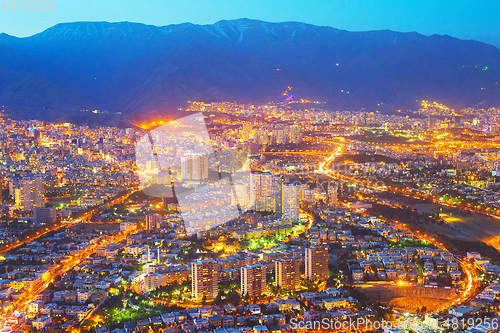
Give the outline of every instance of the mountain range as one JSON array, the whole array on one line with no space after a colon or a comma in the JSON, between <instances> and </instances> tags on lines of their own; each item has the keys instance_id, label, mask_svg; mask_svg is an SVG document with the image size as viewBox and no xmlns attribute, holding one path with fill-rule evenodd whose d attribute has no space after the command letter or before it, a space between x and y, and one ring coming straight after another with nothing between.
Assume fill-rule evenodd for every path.
<instances>
[{"instance_id":1,"label":"mountain range","mask_svg":"<svg viewBox=\"0 0 500 333\"><path fill-rule=\"evenodd\" d=\"M332 110L360 110L390 112L417 108L420 100L433 100L455 108L500 106L500 49L478 41L456 39L446 35L425 36L414 32L375 31L353 32L295 22L272 23L247 19L237 19L208 25L182 24L159 27L135 23L81 22L59 24L33 36L21 38L0 34L0 105L10 117L58 121L87 121L91 114L80 110L97 110L108 113L95 115L102 121L169 115L186 106L188 101L233 101L256 104L282 100L284 91L291 85L293 95L301 98L326 102L322 107Z\"/></svg>"}]
</instances>

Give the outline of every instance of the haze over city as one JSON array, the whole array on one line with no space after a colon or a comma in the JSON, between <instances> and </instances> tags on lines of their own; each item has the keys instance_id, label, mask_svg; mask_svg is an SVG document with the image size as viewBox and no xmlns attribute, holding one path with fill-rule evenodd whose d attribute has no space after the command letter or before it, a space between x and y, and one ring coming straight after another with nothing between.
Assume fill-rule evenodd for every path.
<instances>
[{"instance_id":1,"label":"haze over city","mask_svg":"<svg viewBox=\"0 0 500 333\"><path fill-rule=\"evenodd\" d=\"M166 332L170 333L415 332L500 332L500 38L499 3L488 0L472 5L464 1L206 1L93 1L33 0L0 2L0 332Z\"/></svg>"}]
</instances>

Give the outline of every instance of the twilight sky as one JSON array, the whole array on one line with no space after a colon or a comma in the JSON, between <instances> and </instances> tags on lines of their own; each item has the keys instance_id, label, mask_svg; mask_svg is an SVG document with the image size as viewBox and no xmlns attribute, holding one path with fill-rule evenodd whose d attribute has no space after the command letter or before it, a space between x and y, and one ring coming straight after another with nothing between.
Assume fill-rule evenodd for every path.
<instances>
[{"instance_id":1,"label":"twilight sky","mask_svg":"<svg viewBox=\"0 0 500 333\"><path fill-rule=\"evenodd\" d=\"M55 4L55 11L38 12L19 10L18 3L15 10L0 8L0 32L21 37L33 35L61 22L84 21L128 21L155 25L159 26L187 22L198 24L210 24L223 19L250 18L273 22L290 21L298 21L318 25L325 25L352 31L389 29L402 32L415 31L426 35L437 34L446 34L463 39L474 39L486 42L500 47L500 0L465 1L461 0L288 0L129 0L53 0Z\"/></svg>"}]
</instances>

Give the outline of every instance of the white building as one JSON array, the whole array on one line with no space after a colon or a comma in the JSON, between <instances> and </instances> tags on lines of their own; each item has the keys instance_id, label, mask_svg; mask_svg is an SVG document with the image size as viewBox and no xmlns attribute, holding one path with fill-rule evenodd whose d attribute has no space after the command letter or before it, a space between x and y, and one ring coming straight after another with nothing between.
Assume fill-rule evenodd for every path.
<instances>
[{"instance_id":1,"label":"white building","mask_svg":"<svg viewBox=\"0 0 500 333\"><path fill-rule=\"evenodd\" d=\"M255 211L261 211L276 212L276 204L278 189L277 187L279 183L275 175L268 173L252 173L251 175L250 182L251 186L250 201L255 203Z\"/></svg>"},{"instance_id":2,"label":"white building","mask_svg":"<svg viewBox=\"0 0 500 333\"><path fill-rule=\"evenodd\" d=\"M125 221L120 223L120 230L121 232L124 231L132 230L136 228L136 224L132 222L129 222Z\"/></svg>"},{"instance_id":3,"label":"white building","mask_svg":"<svg viewBox=\"0 0 500 333\"><path fill-rule=\"evenodd\" d=\"M28 313L33 314L37 314L43 306L45 303L44 301L40 300L36 300L32 302L31 302L28 307Z\"/></svg>"},{"instance_id":4,"label":"white building","mask_svg":"<svg viewBox=\"0 0 500 333\"><path fill-rule=\"evenodd\" d=\"M204 180L208 178L208 156L198 153L185 153L181 158L181 176L183 181L197 181Z\"/></svg>"},{"instance_id":5,"label":"white building","mask_svg":"<svg viewBox=\"0 0 500 333\"><path fill-rule=\"evenodd\" d=\"M467 252L467 259L469 260L480 259L481 257L480 253L476 252Z\"/></svg>"},{"instance_id":6,"label":"white building","mask_svg":"<svg viewBox=\"0 0 500 333\"><path fill-rule=\"evenodd\" d=\"M331 184L328 187L328 205L332 207L338 206L337 205L337 188L335 185Z\"/></svg>"},{"instance_id":7,"label":"white building","mask_svg":"<svg viewBox=\"0 0 500 333\"><path fill-rule=\"evenodd\" d=\"M129 244L131 245L127 245L124 249L124 253L127 254L135 256L139 256L147 252L148 248L148 246L144 244Z\"/></svg>"},{"instance_id":8,"label":"white building","mask_svg":"<svg viewBox=\"0 0 500 333\"><path fill-rule=\"evenodd\" d=\"M479 310L473 307L470 307L462 305L459 306L455 307L449 309L448 313L453 316L458 317L462 317L466 315L473 314Z\"/></svg>"},{"instance_id":9,"label":"white building","mask_svg":"<svg viewBox=\"0 0 500 333\"><path fill-rule=\"evenodd\" d=\"M93 293L89 290L84 290L86 291L79 291L77 292L77 296L78 302L83 304L85 303L89 300Z\"/></svg>"},{"instance_id":10,"label":"white building","mask_svg":"<svg viewBox=\"0 0 500 333\"><path fill-rule=\"evenodd\" d=\"M216 298L218 293L218 265L216 261L212 260L202 260L200 261L194 262L191 264L192 282L192 294L193 298L198 299L203 299L203 297L208 300L212 300Z\"/></svg>"},{"instance_id":11,"label":"white building","mask_svg":"<svg viewBox=\"0 0 500 333\"><path fill-rule=\"evenodd\" d=\"M425 325L430 328L434 330L436 330L440 327L443 322L443 318L440 315L436 314L428 314L425 316L424 323Z\"/></svg>"},{"instance_id":12,"label":"white building","mask_svg":"<svg viewBox=\"0 0 500 333\"><path fill-rule=\"evenodd\" d=\"M299 195L298 186L289 184L285 184L287 185L283 185L282 196L282 205L283 213L282 215L283 219L293 221L298 221L300 216L299 203Z\"/></svg>"},{"instance_id":13,"label":"white building","mask_svg":"<svg viewBox=\"0 0 500 333\"><path fill-rule=\"evenodd\" d=\"M159 287L163 286L167 284L167 276L164 274L149 274L144 277L144 290L147 292L157 289Z\"/></svg>"},{"instance_id":14,"label":"white building","mask_svg":"<svg viewBox=\"0 0 500 333\"><path fill-rule=\"evenodd\" d=\"M32 325L36 330L44 330L46 326L50 324L51 322L51 318L50 316L46 316L44 317L43 317L33 320Z\"/></svg>"}]
</instances>

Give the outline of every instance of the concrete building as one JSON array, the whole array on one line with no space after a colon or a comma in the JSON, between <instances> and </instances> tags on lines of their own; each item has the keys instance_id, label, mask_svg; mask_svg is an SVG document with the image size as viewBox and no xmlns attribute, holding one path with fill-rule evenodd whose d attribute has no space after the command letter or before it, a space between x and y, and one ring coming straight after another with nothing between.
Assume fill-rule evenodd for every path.
<instances>
[{"instance_id":1,"label":"concrete building","mask_svg":"<svg viewBox=\"0 0 500 333\"><path fill-rule=\"evenodd\" d=\"M200 261L194 262L191 264L192 282L192 294L193 298L198 299L203 299L204 296L208 300L212 300L216 298L218 293L218 265L216 261L212 260L202 260Z\"/></svg>"},{"instance_id":2,"label":"concrete building","mask_svg":"<svg viewBox=\"0 0 500 333\"><path fill-rule=\"evenodd\" d=\"M32 211L36 207L44 207L45 203L45 190L42 178L38 177L26 177L17 182L14 185L14 196L16 205L23 211Z\"/></svg>"},{"instance_id":3,"label":"concrete building","mask_svg":"<svg viewBox=\"0 0 500 333\"><path fill-rule=\"evenodd\" d=\"M275 202L276 204L275 213L282 216L283 212L283 176L277 176L275 182L276 193L275 196Z\"/></svg>"},{"instance_id":4,"label":"concrete building","mask_svg":"<svg viewBox=\"0 0 500 333\"><path fill-rule=\"evenodd\" d=\"M125 221L120 223L120 232L125 231L131 230L136 228L137 227L136 223L132 222Z\"/></svg>"},{"instance_id":5,"label":"concrete building","mask_svg":"<svg viewBox=\"0 0 500 333\"><path fill-rule=\"evenodd\" d=\"M298 221L299 219L299 187L295 185L289 184L284 184L282 190L282 211L283 209L282 218L291 221Z\"/></svg>"},{"instance_id":6,"label":"concrete building","mask_svg":"<svg viewBox=\"0 0 500 333\"><path fill-rule=\"evenodd\" d=\"M149 214L147 215L146 216L146 227L148 230L160 228L160 223L162 219L162 216L159 214Z\"/></svg>"},{"instance_id":7,"label":"concrete building","mask_svg":"<svg viewBox=\"0 0 500 333\"><path fill-rule=\"evenodd\" d=\"M337 187L333 184L329 184L328 189L328 204L330 207L334 207L337 206L338 202L337 201Z\"/></svg>"},{"instance_id":8,"label":"concrete building","mask_svg":"<svg viewBox=\"0 0 500 333\"><path fill-rule=\"evenodd\" d=\"M291 290L295 290L299 283L300 277L300 262L294 258L289 258L285 259L279 259L275 260L275 277L276 285L284 289Z\"/></svg>"},{"instance_id":9,"label":"concrete building","mask_svg":"<svg viewBox=\"0 0 500 333\"><path fill-rule=\"evenodd\" d=\"M83 303L83 304L87 302L91 297L93 293L89 290L82 290L77 292L77 299L79 303Z\"/></svg>"},{"instance_id":10,"label":"concrete building","mask_svg":"<svg viewBox=\"0 0 500 333\"><path fill-rule=\"evenodd\" d=\"M50 324L51 322L51 318L50 316L46 316L44 317L43 317L33 320L32 325L36 330L44 330L46 326Z\"/></svg>"},{"instance_id":11,"label":"concrete building","mask_svg":"<svg viewBox=\"0 0 500 333\"><path fill-rule=\"evenodd\" d=\"M276 200L277 198L277 187L276 176L272 174L268 173L252 173L250 178L251 190L251 198L255 204L255 211L262 211L275 212L277 208Z\"/></svg>"},{"instance_id":12,"label":"concrete building","mask_svg":"<svg viewBox=\"0 0 500 333\"><path fill-rule=\"evenodd\" d=\"M241 295L249 295L250 297L261 296L266 288L266 266L259 264L252 264L241 267Z\"/></svg>"},{"instance_id":13,"label":"concrete building","mask_svg":"<svg viewBox=\"0 0 500 333\"><path fill-rule=\"evenodd\" d=\"M313 280L326 280L328 277L328 248L323 245L320 245L305 249L305 278Z\"/></svg>"},{"instance_id":14,"label":"concrete building","mask_svg":"<svg viewBox=\"0 0 500 333\"><path fill-rule=\"evenodd\" d=\"M149 274L144 277L144 289L146 292L154 290L158 288L167 284L167 276L164 274Z\"/></svg>"},{"instance_id":15,"label":"concrete building","mask_svg":"<svg viewBox=\"0 0 500 333\"><path fill-rule=\"evenodd\" d=\"M208 156L198 153L185 153L181 158L181 176L183 181L199 181L204 180L208 178Z\"/></svg>"}]
</instances>

